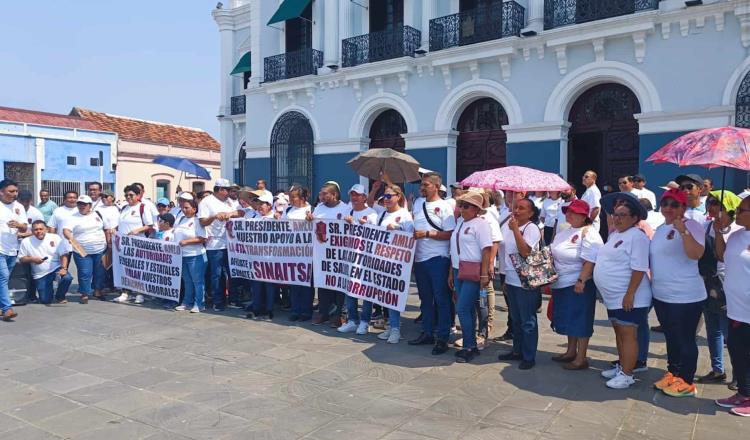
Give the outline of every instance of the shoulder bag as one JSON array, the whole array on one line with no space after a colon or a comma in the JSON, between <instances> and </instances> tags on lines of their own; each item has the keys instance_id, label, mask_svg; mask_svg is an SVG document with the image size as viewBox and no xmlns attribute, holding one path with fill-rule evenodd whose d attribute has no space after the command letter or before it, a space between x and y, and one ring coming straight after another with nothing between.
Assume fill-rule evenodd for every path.
<instances>
[{"instance_id":1,"label":"shoulder bag","mask_svg":"<svg viewBox=\"0 0 750 440\"><path fill-rule=\"evenodd\" d=\"M549 246L543 246L543 235L540 230L540 239L537 245L537 249L533 249L528 256L524 257L519 253L511 254L510 258L521 282L523 288L527 290L532 290L553 283L559 278L555 268ZM525 228L521 235L525 232Z\"/></svg>"},{"instance_id":2,"label":"shoulder bag","mask_svg":"<svg viewBox=\"0 0 750 440\"><path fill-rule=\"evenodd\" d=\"M435 224L429 215L426 206L426 199L425 201L422 205L422 209L426 220L432 228L433 228L438 231L442 232L444 230L443 229Z\"/></svg>"},{"instance_id":3,"label":"shoulder bag","mask_svg":"<svg viewBox=\"0 0 750 440\"><path fill-rule=\"evenodd\" d=\"M460 237L464 224L463 222L457 232L456 241L457 253L459 257L459 262L458 279L460 280L476 282L480 282L481 270L481 262L473 262L461 260L460 255Z\"/></svg>"}]
</instances>

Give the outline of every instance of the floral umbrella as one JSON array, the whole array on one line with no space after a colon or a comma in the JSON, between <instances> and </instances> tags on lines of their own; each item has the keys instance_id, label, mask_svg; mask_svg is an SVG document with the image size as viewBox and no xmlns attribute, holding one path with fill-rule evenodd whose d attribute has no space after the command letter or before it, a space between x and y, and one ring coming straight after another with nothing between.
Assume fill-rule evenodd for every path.
<instances>
[{"instance_id":1,"label":"floral umbrella","mask_svg":"<svg viewBox=\"0 0 750 440\"><path fill-rule=\"evenodd\" d=\"M722 127L701 130L689 133L678 138L664 146L654 153L646 160L656 163L673 163L679 166L687 166L694 165L708 168L727 167L750 171L750 129L746 129L734 127Z\"/></svg>"},{"instance_id":2,"label":"floral umbrella","mask_svg":"<svg viewBox=\"0 0 750 440\"><path fill-rule=\"evenodd\" d=\"M475 172L460 182L463 187L473 187L497 190L508 190L518 192L543 191L565 191L570 189L570 185L558 175L529 168L518 166L510 166L500 168Z\"/></svg>"}]
</instances>

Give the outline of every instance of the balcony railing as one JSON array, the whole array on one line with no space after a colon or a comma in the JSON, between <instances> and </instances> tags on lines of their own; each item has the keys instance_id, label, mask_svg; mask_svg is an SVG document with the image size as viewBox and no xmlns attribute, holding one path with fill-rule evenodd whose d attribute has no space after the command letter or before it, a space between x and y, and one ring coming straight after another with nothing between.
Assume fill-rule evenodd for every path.
<instances>
[{"instance_id":1,"label":"balcony railing","mask_svg":"<svg viewBox=\"0 0 750 440\"><path fill-rule=\"evenodd\" d=\"M317 69L323 66L323 52L313 49L303 49L297 51L289 52L265 58L264 61L264 74L265 82L271 82L313 74L317 74Z\"/></svg>"},{"instance_id":2,"label":"balcony railing","mask_svg":"<svg viewBox=\"0 0 750 440\"><path fill-rule=\"evenodd\" d=\"M659 0L545 0L544 29L551 29L567 25L584 23L613 17L627 15L643 11L658 9Z\"/></svg>"},{"instance_id":3,"label":"balcony railing","mask_svg":"<svg viewBox=\"0 0 750 440\"><path fill-rule=\"evenodd\" d=\"M235 96L231 97L231 104L230 109L231 115L244 115L246 112L246 95Z\"/></svg>"},{"instance_id":4,"label":"balcony railing","mask_svg":"<svg viewBox=\"0 0 750 440\"><path fill-rule=\"evenodd\" d=\"M363 64L407 56L414 57L414 52L420 47L421 32L409 26L400 25L391 30L374 32L349 38L342 41L342 67L351 67Z\"/></svg>"},{"instance_id":5,"label":"balcony railing","mask_svg":"<svg viewBox=\"0 0 750 440\"><path fill-rule=\"evenodd\" d=\"M524 8L514 0L507 2L496 2L487 7L482 7L430 20L430 51L436 51L451 47L468 45L513 36L519 36L524 24Z\"/></svg>"}]
</instances>

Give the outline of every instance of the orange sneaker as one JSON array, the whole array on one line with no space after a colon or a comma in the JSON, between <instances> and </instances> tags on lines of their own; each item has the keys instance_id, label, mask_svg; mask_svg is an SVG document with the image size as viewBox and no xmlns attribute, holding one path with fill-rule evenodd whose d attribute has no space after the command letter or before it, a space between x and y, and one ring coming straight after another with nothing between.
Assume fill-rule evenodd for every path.
<instances>
[{"instance_id":1,"label":"orange sneaker","mask_svg":"<svg viewBox=\"0 0 750 440\"><path fill-rule=\"evenodd\" d=\"M676 377L669 387L662 389L665 394L674 397L695 397L697 394L697 390L695 384L687 384L682 378Z\"/></svg>"},{"instance_id":2,"label":"orange sneaker","mask_svg":"<svg viewBox=\"0 0 750 440\"><path fill-rule=\"evenodd\" d=\"M658 381L653 384L654 388L659 390L663 390L668 387L674 382L675 378L671 372L666 372L664 376Z\"/></svg>"}]
</instances>

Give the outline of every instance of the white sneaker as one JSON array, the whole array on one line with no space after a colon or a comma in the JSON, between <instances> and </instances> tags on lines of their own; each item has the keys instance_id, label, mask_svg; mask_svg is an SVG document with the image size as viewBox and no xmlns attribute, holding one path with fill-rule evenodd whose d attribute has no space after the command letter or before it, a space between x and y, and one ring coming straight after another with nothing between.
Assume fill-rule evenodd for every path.
<instances>
[{"instance_id":1,"label":"white sneaker","mask_svg":"<svg viewBox=\"0 0 750 440\"><path fill-rule=\"evenodd\" d=\"M635 383L633 376L628 375L621 371L618 371L617 375L611 379L606 382L606 386L610 388L617 389L626 389Z\"/></svg>"},{"instance_id":2,"label":"white sneaker","mask_svg":"<svg viewBox=\"0 0 750 440\"><path fill-rule=\"evenodd\" d=\"M344 324L338 327L337 331L341 333L348 333L356 331L358 327L356 323L353 321L349 320Z\"/></svg>"},{"instance_id":3,"label":"white sneaker","mask_svg":"<svg viewBox=\"0 0 750 440\"><path fill-rule=\"evenodd\" d=\"M144 303L144 299L143 295L140 295L140 294L136 296L134 302L136 304L142 304Z\"/></svg>"},{"instance_id":4,"label":"white sneaker","mask_svg":"<svg viewBox=\"0 0 750 440\"><path fill-rule=\"evenodd\" d=\"M185 311L187 310L186 306L182 305L179 305L174 308L175 311Z\"/></svg>"},{"instance_id":5,"label":"white sneaker","mask_svg":"<svg viewBox=\"0 0 750 440\"><path fill-rule=\"evenodd\" d=\"M387 329L379 334L378 334L377 338L381 340L388 340L390 337L391 332L391 328L389 326Z\"/></svg>"},{"instance_id":6,"label":"white sneaker","mask_svg":"<svg viewBox=\"0 0 750 440\"><path fill-rule=\"evenodd\" d=\"M128 301L129 297L130 296L126 293L122 293L121 295L116 298L115 298L112 300L113 302L124 303Z\"/></svg>"},{"instance_id":7,"label":"white sneaker","mask_svg":"<svg viewBox=\"0 0 750 440\"><path fill-rule=\"evenodd\" d=\"M200 308L198 306L194 306L190 309L190 313L200 313Z\"/></svg>"},{"instance_id":8,"label":"white sneaker","mask_svg":"<svg viewBox=\"0 0 750 440\"><path fill-rule=\"evenodd\" d=\"M391 344L398 344L401 338L400 330L399 328L395 328L390 331L390 334L387 340L387 342Z\"/></svg>"},{"instance_id":9,"label":"white sneaker","mask_svg":"<svg viewBox=\"0 0 750 440\"><path fill-rule=\"evenodd\" d=\"M369 324L365 321L363 319L357 327L356 332L357 335L364 335L368 334L369 330Z\"/></svg>"},{"instance_id":10,"label":"white sneaker","mask_svg":"<svg viewBox=\"0 0 750 440\"><path fill-rule=\"evenodd\" d=\"M622 371L620 365L618 364L613 367L607 370L605 370L601 372L601 376L607 379L612 379L616 377L618 373Z\"/></svg>"}]
</instances>

